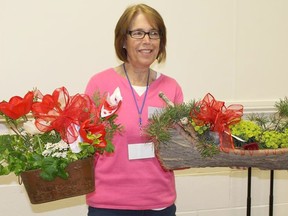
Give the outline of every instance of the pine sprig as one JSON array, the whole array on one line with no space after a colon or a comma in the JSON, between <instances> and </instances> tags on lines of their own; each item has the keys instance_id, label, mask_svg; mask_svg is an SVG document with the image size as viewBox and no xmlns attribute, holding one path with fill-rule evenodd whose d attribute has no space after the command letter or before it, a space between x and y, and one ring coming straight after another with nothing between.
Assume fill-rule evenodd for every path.
<instances>
[{"instance_id":1,"label":"pine sprig","mask_svg":"<svg viewBox=\"0 0 288 216\"><path fill-rule=\"evenodd\" d=\"M167 143L172 138L168 130L173 124L181 122L181 120L186 118L187 122L195 131L199 140L196 147L202 157L212 157L216 154L220 152L219 147L213 140L209 134L209 131L206 126L198 126L194 125L191 116L191 112L195 107L195 101L192 101L178 105L166 107L165 109L158 113L153 115L149 122L148 126L146 129L147 134L151 137L159 142Z\"/></svg>"},{"instance_id":2,"label":"pine sprig","mask_svg":"<svg viewBox=\"0 0 288 216\"><path fill-rule=\"evenodd\" d=\"M197 148L202 157L212 157L220 152L219 145L218 146L212 138L209 131L207 131L203 133L205 134L199 134L199 144L198 142L196 146Z\"/></svg>"},{"instance_id":3,"label":"pine sprig","mask_svg":"<svg viewBox=\"0 0 288 216\"><path fill-rule=\"evenodd\" d=\"M264 131L271 131L273 130L279 132L283 132L288 126L288 99L286 96L284 99L280 99L280 101L275 103L276 113L270 114L271 115L257 114L252 114L248 116L248 119L257 123L263 130Z\"/></svg>"},{"instance_id":4,"label":"pine sprig","mask_svg":"<svg viewBox=\"0 0 288 216\"><path fill-rule=\"evenodd\" d=\"M288 99L286 96L284 99L280 99L280 101L275 103L275 106L279 114L279 116L284 117L288 117Z\"/></svg>"},{"instance_id":5,"label":"pine sprig","mask_svg":"<svg viewBox=\"0 0 288 216\"><path fill-rule=\"evenodd\" d=\"M169 135L168 129L174 124L178 122L185 117L188 118L189 123L191 120L190 116L189 118L190 111L196 102L192 101L188 103L183 103L179 105L171 106L167 107L163 110L153 115L152 116L149 120L148 126L147 126L145 130L147 134L155 139L160 142L166 142L170 140L171 138L170 133Z\"/></svg>"}]
</instances>

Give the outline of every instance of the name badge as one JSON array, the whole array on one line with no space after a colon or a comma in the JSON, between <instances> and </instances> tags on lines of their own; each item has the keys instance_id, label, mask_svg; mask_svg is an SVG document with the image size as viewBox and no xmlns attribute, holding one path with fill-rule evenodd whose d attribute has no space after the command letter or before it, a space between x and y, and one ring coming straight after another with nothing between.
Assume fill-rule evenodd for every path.
<instances>
[{"instance_id":1,"label":"name badge","mask_svg":"<svg viewBox=\"0 0 288 216\"><path fill-rule=\"evenodd\" d=\"M129 160L141 159L154 158L155 156L154 147L154 143L152 142L148 142L150 143L144 143L128 144L128 154Z\"/></svg>"}]
</instances>

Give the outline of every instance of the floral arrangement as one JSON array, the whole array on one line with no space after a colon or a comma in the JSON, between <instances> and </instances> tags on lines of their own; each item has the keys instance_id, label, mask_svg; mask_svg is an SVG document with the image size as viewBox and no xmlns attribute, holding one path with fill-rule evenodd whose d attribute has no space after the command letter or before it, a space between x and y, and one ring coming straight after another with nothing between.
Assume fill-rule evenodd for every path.
<instances>
[{"instance_id":1,"label":"floral arrangement","mask_svg":"<svg viewBox=\"0 0 288 216\"><path fill-rule=\"evenodd\" d=\"M67 180L69 175L65 170L69 163L99 154L109 153L114 151L114 147L111 141L113 136L116 132L120 132L121 126L114 123L117 117L116 113L121 104L122 99L118 87L111 96L108 94L101 95L96 91L92 100L88 95L82 94L70 95L65 87L61 87L54 90L52 94L48 94L44 95L37 89L28 92L23 98L19 96L14 96L8 101L2 101L0 104L0 113L4 118L9 133L0 135L0 175L6 175L13 172L17 176L25 171L39 169L41 170L40 176L46 180L52 180L57 176Z\"/></svg>"},{"instance_id":2,"label":"floral arrangement","mask_svg":"<svg viewBox=\"0 0 288 216\"><path fill-rule=\"evenodd\" d=\"M193 137L196 132L198 142L197 148L200 152L202 156L212 156L220 151L229 151L237 148L247 150L286 148L288 147L288 99L285 98L275 103L276 112L272 114L253 114L243 117L243 106L239 104L233 104L227 107L223 101L216 100L209 92L202 100L197 101L193 100L189 102L174 106L170 101L166 101L168 98L162 98L169 106L159 114L153 116L146 130L147 134L156 142L168 142L172 138L169 133L169 128L174 124L178 124L188 133Z\"/></svg>"},{"instance_id":3,"label":"floral arrangement","mask_svg":"<svg viewBox=\"0 0 288 216\"><path fill-rule=\"evenodd\" d=\"M240 148L250 150L269 149L288 148L288 101L287 97L275 103L276 112L271 114L263 114L253 113L245 117L247 118L242 118L243 109L241 105L233 104L226 108L224 102L215 100L209 93L202 101L197 103L190 113L192 118L192 123L196 131L204 133L205 130L218 132L220 140L219 141L221 147L221 137L225 135L233 139L229 140L225 139L226 147L228 142L229 144L228 148ZM207 97L211 97L208 99L209 103L214 105L212 106L207 106ZM202 105L206 102L205 106Z\"/></svg>"},{"instance_id":4,"label":"floral arrangement","mask_svg":"<svg viewBox=\"0 0 288 216\"><path fill-rule=\"evenodd\" d=\"M241 148L251 148L256 150L261 149L269 149L288 148L288 99L286 96L284 99L280 99L279 101L275 103L276 112L270 115L258 114L253 113L247 116L247 119L242 119L238 124L231 126L231 133L237 137L241 138L240 143L236 138L235 145Z\"/></svg>"}]
</instances>

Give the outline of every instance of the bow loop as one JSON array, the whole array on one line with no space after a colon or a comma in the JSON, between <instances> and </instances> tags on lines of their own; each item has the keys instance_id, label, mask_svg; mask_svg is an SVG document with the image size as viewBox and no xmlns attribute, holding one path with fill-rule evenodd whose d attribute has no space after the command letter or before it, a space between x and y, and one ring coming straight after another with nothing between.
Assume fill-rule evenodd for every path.
<instances>
[{"instance_id":1,"label":"bow loop","mask_svg":"<svg viewBox=\"0 0 288 216\"><path fill-rule=\"evenodd\" d=\"M203 99L195 104L195 108L192 110L190 114L194 122L198 125L209 125L211 131L218 132L220 140L220 145L222 149L229 148L234 148L233 141L230 131L229 126L237 123L240 121L243 114L243 106L239 104L234 104L226 107L224 101L217 101L209 92Z\"/></svg>"}]
</instances>

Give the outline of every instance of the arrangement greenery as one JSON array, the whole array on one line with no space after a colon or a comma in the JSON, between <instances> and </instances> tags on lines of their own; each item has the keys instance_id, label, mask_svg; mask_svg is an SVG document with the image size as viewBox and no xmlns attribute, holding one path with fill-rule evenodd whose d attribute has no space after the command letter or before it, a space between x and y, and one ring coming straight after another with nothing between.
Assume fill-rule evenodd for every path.
<instances>
[{"instance_id":1,"label":"arrangement greenery","mask_svg":"<svg viewBox=\"0 0 288 216\"><path fill-rule=\"evenodd\" d=\"M52 94L48 94L44 95L37 89L28 92L23 98L19 96L14 96L8 102L3 100L0 104L0 115L2 115L9 133L0 135L0 175L6 175L13 172L17 176L24 172L30 170L41 169L40 176L46 180L53 180L56 176L66 179L70 176L65 169L69 163L99 154L109 153L114 151L114 147L111 141L114 134L121 130L121 126L114 123L117 116L116 111L120 107L122 99L118 88L111 96L106 94L102 95L96 92L92 100L88 95L82 94L70 95L65 87L61 87L54 90Z\"/></svg>"},{"instance_id":2,"label":"arrangement greenery","mask_svg":"<svg viewBox=\"0 0 288 216\"><path fill-rule=\"evenodd\" d=\"M261 149L267 149L288 148L288 99L286 96L284 99L280 99L279 101L275 103L276 112L272 114L267 115L261 114L252 114L248 115L246 120L242 120L237 124L232 126L231 129L232 134L239 137L245 141L240 143L236 140L235 144L240 147L248 143L257 143L260 150Z\"/></svg>"},{"instance_id":3,"label":"arrangement greenery","mask_svg":"<svg viewBox=\"0 0 288 216\"><path fill-rule=\"evenodd\" d=\"M188 133L193 136L190 132L189 127L197 134L197 149L203 157L211 157L221 151L221 135L231 136L232 141L232 145L224 148L250 149L251 150L265 149L288 148L288 101L287 97L275 103L276 112L271 114L249 114L244 119L242 115L243 108L239 105L233 105L226 107L223 102L217 101L208 93L202 101L192 101L178 105L171 105L171 102L166 102L170 105L161 112L152 117L146 130L147 134L156 142L168 143L172 139L169 129L174 124L180 125ZM227 139L222 141L227 143Z\"/></svg>"}]
</instances>

